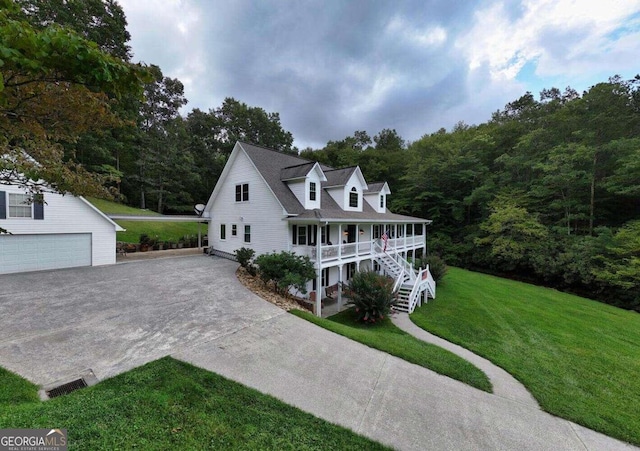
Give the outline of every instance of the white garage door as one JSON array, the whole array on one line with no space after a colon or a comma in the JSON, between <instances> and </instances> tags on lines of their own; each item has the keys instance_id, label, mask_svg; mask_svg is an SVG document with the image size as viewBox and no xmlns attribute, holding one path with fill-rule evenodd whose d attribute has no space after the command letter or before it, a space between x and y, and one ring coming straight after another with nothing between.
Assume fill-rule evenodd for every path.
<instances>
[{"instance_id":1,"label":"white garage door","mask_svg":"<svg viewBox=\"0 0 640 451\"><path fill-rule=\"evenodd\" d=\"M90 266L92 262L91 251L91 234L51 234L29 235L0 235L0 274L85 266Z\"/></svg>"}]
</instances>

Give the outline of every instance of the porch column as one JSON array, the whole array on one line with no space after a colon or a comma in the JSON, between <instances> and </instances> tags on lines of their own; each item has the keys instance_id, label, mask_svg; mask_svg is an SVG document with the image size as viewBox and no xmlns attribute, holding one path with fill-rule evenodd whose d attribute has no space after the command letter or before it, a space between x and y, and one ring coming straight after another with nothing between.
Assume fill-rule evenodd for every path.
<instances>
[{"instance_id":1,"label":"porch column","mask_svg":"<svg viewBox=\"0 0 640 451\"><path fill-rule=\"evenodd\" d=\"M317 228L316 239L316 269L317 267L316 276L316 297L315 314L321 318L321 300L322 289L321 280L322 268L321 263L322 259L321 250L321 225L319 224Z\"/></svg>"},{"instance_id":2,"label":"porch column","mask_svg":"<svg viewBox=\"0 0 640 451\"><path fill-rule=\"evenodd\" d=\"M322 269L319 265L316 271L316 299L314 308L314 312L316 316L321 317L321 311L322 291L323 287L322 286L322 281L321 277Z\"/></svg>"},{"instance_id":3,"label":"porch column","mask_svg":"<svg viewBox=\"0 0 640 451\"><path fill-rule=\"evenodd\" d=\"M339 261L341 259L342 243L343 239L342 234L342 225L340 222L338 225L338 257Z\"/></svg>"},{"instance_id":4,"label":"porch column","mask_svg":"<svg viewBox=\"0 0 640 451\"><path fill-rule=\"evenodd\" d=\"M407 246L407 224L404 224L404 238L403 236L404 243L404 247L406 250Z\"/></svg>"},{"instance_id":5,"label":"porch column","mask_svg":"<svg viewBox=\"0 0 640 451\"><path fill-rule=\"evenodd\" d=\"M342 306L342 282L343 278L342 275L343 265L341 264L339 265L338 266L338 291L337 289L338 296L337 300L338 306L338 312L341 310Z\"/></svg>"}]
</instances>

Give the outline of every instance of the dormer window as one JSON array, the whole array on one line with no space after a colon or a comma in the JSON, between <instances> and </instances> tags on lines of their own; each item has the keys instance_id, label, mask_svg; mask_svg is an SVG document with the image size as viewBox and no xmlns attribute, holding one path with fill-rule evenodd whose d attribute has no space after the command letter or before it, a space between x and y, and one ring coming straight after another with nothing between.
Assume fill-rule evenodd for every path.
<instances>
[{"instance_id":1,"label":"dormer window","mask_svg":"<svg viewBox=\"0 0 640 451\"><path fill-rule=\"evenodd\" d=\"M384 209L385 207L384 202L385 204L385 197L384 195L380 195L380 209Z\"/></svg>"},{"instance_id":2,"label":"dormer window","mask_svg":"<svg viewBox=\"0 0 640 451\"><path fill-rule=\"evenodd\" d=\"M316 183L314 182L310 182L309 187L309 197L310 201L316 201Z\"/></svg>"},{"instance_id":3,"label":"dormer window","mask_svg":"<svg viewBox=\"0 0 640 451\"><path fill-rule=\"evenodd\" d=\"M358 206L358 194L357 190L354 186L350 191L349 198L349 206L353 208L357 208Z\"/></svg>"}]
</instances>

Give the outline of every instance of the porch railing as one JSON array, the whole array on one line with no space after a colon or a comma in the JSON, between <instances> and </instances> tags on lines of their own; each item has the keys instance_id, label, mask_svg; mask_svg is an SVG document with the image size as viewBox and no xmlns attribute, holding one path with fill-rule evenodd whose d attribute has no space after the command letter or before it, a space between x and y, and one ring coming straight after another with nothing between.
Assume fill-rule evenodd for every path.
<instances>
[{"instance_id":1,"label":"porch railing","mask_svg":"<svg viewBox=\"0 0 640 451\"><path fill-rule=\"evenodd\" d=\"M367 257L373 255L381 251L375 249L375 246L379 246L380 240L371 240L333 245L321 245L321 259L323 262L332 260L356 257ZM425 242L425 235L418 235L389 239L387 243L387 247L395 252L413 249L423 246ZM298 246L293 249L300 254L307 254L312 260L316 260L317 256L317 247L313 246Z\"/></svg>"}]
</instances>

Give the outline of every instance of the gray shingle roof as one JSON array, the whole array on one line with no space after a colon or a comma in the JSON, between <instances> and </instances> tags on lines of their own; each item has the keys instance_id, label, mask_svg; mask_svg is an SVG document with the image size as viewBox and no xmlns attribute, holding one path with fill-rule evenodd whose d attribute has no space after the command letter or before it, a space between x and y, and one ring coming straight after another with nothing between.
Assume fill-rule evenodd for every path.
<instances>
[{"instance_id":1,"label":"gray shingle roof","mask_svg":"<svg viewBox=\"0 0 640 451\"><path fill-rule=\"evenodd\" d=\"M282 181L290 180L305 177L311 170L315 166L315 162L309 162L294 166L286 167L281 170L280 177Z\"/></svg>"},{"instance_id":2,"label":"gray shingle roof","mask_svg":"<svg viewBox=\"0 0 640 451\"><path fill-rule=\"evenodd\" d=\"M332 187L345 186L351 176L357 167L354 166L345 168L325 170L325 176L327 177L327 181L322 184L323 187Z\"/></svg>"},{"instance_id":3,"label":"gray shingle roof","mask_svg":"<svg viewBox=\"0 0 640 451\"><path fill-rule=\"evenodd\" d=\"M427 221L419 218L395 214L388 211L384 213L378 213L364 200L363 212L344 211L325 190L321 190L321 209L306 210L283 180L283 173L289 179L298 177L303 171L305 176L313 166L315 162L291 155L284 154L271 149L246 143L239 143L276 196L289 215L296 215L296 220L343 220L384 222L386 221L421 222ZM327 178L327 182L323 182L322 187L337 186L344 186L357 167L335 169L325 165L320 165ZM371 189L377 184L369 184L369 192L376 192ZM381 182L380 189L385 184Z\"/></svg>"},{"instance_id":4,"label":"gray shingle roof","mask_svg":"<svg viewBox=\"0 0 640 451\"><path fill-rule=\"evenodd\" d=\"M367 183L368 189L364 191L365 194L372 193L377 193L381 191L384 186L385 182L373 182L369 183L370 182Z\"/></svg>"},{"instance_id":5,"label":"gray shingle roof","mask_svg":"<svg viewBox=\"0 0 640 451\"><path fill-rule=\"evenodd\" d=\"M431 222L424 219L392 213L388 210L384 213L378 213L364 200L363 212L346 211L342 209L326 191L323 191L321 199L322 209L306 210L294 218L290 218L290 220L301 221L334 221L339 222L343 220L375 222L409 222L418 223Z\"/></svg>"},{"instance_id":6,"label":"gray shingle roof","mask_svg":"<svg viewBox=\"0 0 640 451\"><path fill-rule=\"evenodd\" d=\"M246 143L240 142L241 146L285 209L290 214L298 214L304 212L303 207L289 188L286 183L281 180L281 172L283 168L309 163L309 160L303 159L296 156L286 154L267 148Z\"/></svg>"}]
</instances>

